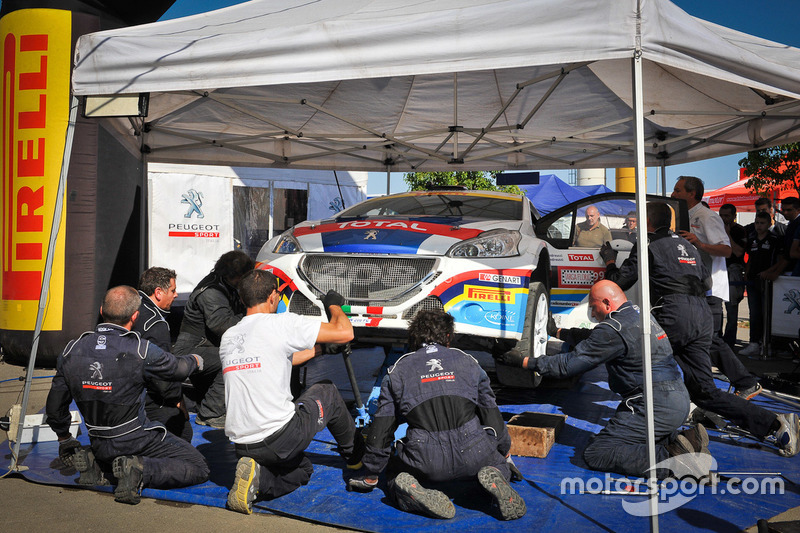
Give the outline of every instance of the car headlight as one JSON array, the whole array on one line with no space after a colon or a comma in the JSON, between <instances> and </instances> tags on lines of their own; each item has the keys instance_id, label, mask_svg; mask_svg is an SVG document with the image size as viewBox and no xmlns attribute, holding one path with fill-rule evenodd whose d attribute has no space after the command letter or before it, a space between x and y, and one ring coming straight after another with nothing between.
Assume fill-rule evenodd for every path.
<instances>
[{"instance_id":1,"label":"car headlight","mask_svg":"<svg viewBox=\"0 0 800 533\"><path fill-rule=\"evenodd\" d=\"M299 243L292 235L292 230L288 230L280 235L272 251L277 254L290 254L303 252L303 250Z\"/></svg>"},{"instance_id":2,"label":"car headlight","mask_svg":"<svg viewBox=\"0 0 800 533\"><path fill-rule=\"evenodd\" d=\"M477 237L459 243L450 248L447 255L453 257L507 257L519 255L518 246L521 236L519 232L510 230L500 229L483 232Z\"/></svg>"}]
</instances>

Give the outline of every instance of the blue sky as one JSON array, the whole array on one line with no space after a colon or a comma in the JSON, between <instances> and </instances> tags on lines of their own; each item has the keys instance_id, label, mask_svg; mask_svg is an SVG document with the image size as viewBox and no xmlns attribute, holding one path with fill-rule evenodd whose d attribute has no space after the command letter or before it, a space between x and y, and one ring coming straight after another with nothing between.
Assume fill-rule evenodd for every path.
<instances>
[{"instance_id":1,"label":"blue sky","mask_svg":"<svg viewBox=\"0 0 800 533\"><path fill-rule=\"evenodd\" d=\"M752 0L673 0L674 3L692 15L730 28L795 47L800 48L800 36L798 10L800 6L797 0L778 0L768 3ZM745 154L739 154L699 162L667 167L667 187L669 191L679 175L694 175L704 179L707 191L723 186L738 178L738 162ZM162 20L195 14L242 3L234 0L178 0L165 14ZM386 173L370 173L368 195L386 193ZM391 177L391 192L399 192L407 189L400 173L393 173ZM648 169L649 189L654 190L657 173L654 169ZM568 171L539 169L543 174L554 173L565 179ZM614 188L614 172L610 169L607 173L607 186Z\"/></svg>"}]
</instances>

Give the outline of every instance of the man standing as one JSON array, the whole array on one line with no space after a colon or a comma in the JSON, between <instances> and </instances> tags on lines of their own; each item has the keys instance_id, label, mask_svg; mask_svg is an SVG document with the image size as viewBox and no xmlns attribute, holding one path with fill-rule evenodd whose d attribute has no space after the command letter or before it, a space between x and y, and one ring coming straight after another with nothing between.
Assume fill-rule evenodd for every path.
<instances>
[{"instance_id":1,"label":"man standing","mask_svg":"<svg viewBox=\"0 0 800 533\"><path fill-rule=\"evenodd\" d=\"M649 279L653 305L653 315L666 333L674 356L684 375L684 382L693 402L702 408L718 414L761 439L773 437L781 455L791 457L800 450L800 422L796 414L775 414L748 402L746 394L729 394L716 387L713 379L709 354L712 334L711 312L706 302L704 280L708 275L696 248L685 239L670 231L671 210L665 203L652 202L647 204L649 271ZM610 256L601 248L601 254L607 262L606 279L616 282L625 291L638 280L638 249L635 245L629 257L617 269L612 249Z\"/></svg>"},{"instance_id":2,"label":"man standing","mask_svg":"<svg viewBox=\"0 0 800 533\"><path fill-rule=\"evenodd\" d=\"M315 356L315 343L343 344L353 339L353 328L340 306L344 303L343 297L331 290L322 301L330 320L326 323L291 313L276 313L280 299L278 280L271 272L253 269L239 281L239 293L247 309L245 318L224 333L220 347L220 353L227 411L225 433L234 443L238 461L233 485L228 496L227 504L230 509L250 515L255 499L276 498L308 483L314 467L303 452L316 433L328 427L350 468L359 468L364 440L356 435L354 423L335 385L328 382L313 385L293 402L290 387L291 368Z\"/></svg>"},{"instance_id":3,"label":"man standing","mask_svg":"<svg viewBox=\"0 0 800 533\"><path fill-rule=\"evenodd\" d=\"M788 197L782 200L782 212L784 216L789 222L786 227L785 233L783 237L783 252L776 264L771 267L762 273L761 277L770 281L774 281L780 276L787 272L792 272L795 266L795 259L790 256L791 249L795 234L800 226L800 200L796 197Z\"/></svg>"},{"instance_id":4,"label":"man standing","mask_svg":"<svg viewBox=\"0 0 800 533\"><path fill-rule=\"evenodd\" d=\"M769 231L776 236L783 237L785 234L786 228L786 224L779 222L775 220L775 211L771 201L767 198L761 197L754 202L755 213L761 212L763 211L768 213L770 217L770 226ZM755 231L754 222L743 226L746 232L748 243L755 237Z\"/></svg>"},{"instance_id":5,"label":"man standing","mask_svg":"<svg viewBox=\"0 0 800 533\"><path fill-rule=\"evenodd\" d=\"M690 231L681 231L680 235L694 246L699 252L705 266L711 274L712 286L706 299L712 314L713 323L711 345L708 351L712 363L718 367L728 378L739 394L751 398L760 393L761 387L755 377L745 368L722 338L723 302L729 301L729 290L726 260L731 254L730 242L722 218L701 203L705 187L701 179L691 176L681 176L675 184L672 197L685 200L689 209Z\"/></svg>"},{"instance_id":6,"label":"man standing","mask_svg":"<svg viewBox=\"0 0 800 533\"><path fill-rule=\"evenodd\" d=\"M611 234L607 227L600 223L600 214L598 209L595 205L591 205L586 208L585 216L587 220L576 225L575 246L582 247L590 247L599 248L604 243L612 239Z\"/></svg>"},{"instance_id":7,"label":"man standing","mask_svg":"<svg viewBox=\"0 0 800 533\"><path fill-rule=\"evenodd\" d=\"M526 358L516 364L545 376L563 378L581 374L604 363L608 371L609 388L623 398L615 414L582 453L585 461L592 469L634 476L646 476L650 466L648 456L642 360L640 310L628 301L620 287L608 280L601 280L591 287L589 304L593 317L600 322L594 329L575 328L550 331L573 347L573 351L531 360ZM650 322L653 392L653 410L657 463L674 456L695 478L708 475L711 463L706 430L701 424L677 434L677 430L684 422L689 412L689 398L664 331L651 315ZM669 472L658 470L657 475L662 479L669 476Z\"/></svg>"},{"instance_id":8,"label":"man standing","mask_svg":"<svg viewBox=\"0 0 800 533\"><path fill-rule=\"evenodd\" d=\"M744 269L745 265L744 258L745 249L748 243L747 234L743 226L736 222L736 207L731 204L723 204L719 210L719 215L724 224L725 230L729 238L731 246L731 255L726 260L726 267L728 275L729 289L729 300L725 303L726 317L726 323L723 336L723 341L732 348L735 344L737 338L738 320L738 308L744 296Z\"/></svg>"},{"instance_id":9,"label":"man standing","mask_svg":"<svg viewBox=\"0 0 800 533\"><path fill-rule=\"evenodd\" d=\"M143 397L146 382L153 379L181 380L202 365L202 358L195 355L176 357L130 331L139 316L140 298L133 287L117 286L107 292L100 310L105 322L68 344L57 362L57 370L46 403L47 422L59 439L59 456L74 465L81 473L81 478L93 479L94 484L102 484L103 476L95 460L111 465L116 480L115 501L137 505L142 487L173 488L201 483L208 479L209 469L203 456L190 444L166 431L163 426L151 423L145 416ZM84 449L69 433L70 419L69 405L74 399L86 423L91 444L91 450Z\"/></svg>"},{"instance_id":10,"label":"man standing","mask_svg":"<svg viewBox=\"0 0 800 533\"><path fill-rule=\"evenodd\" d=\"M255 263L251 258L241 251L232 251L224 254L218 259L213 270L197 285L190 295L186 305L179 335L174 346L174 352L179 355L199 353L205 359L205 369L192 377L192 383L199 394L196 423L221 429L225 427L225 416L224 385L219 356L220 339L226 330L240 321L244 312L236 287L243 275L253 270Z\"/></svg>"},{"instance_id":11,"label":"man standing","mask_svg":"<svg viewBox=\"0 0 800 533\"><path fill-rule=\"evenodd\" d=\"M426 482L439 482L475 478L492 499L503 521L521 518L526 512L526 504L508 482L513 473L507 458L511 442L487 375L474 358L460 350L448 348L454 333L454 318L443 311L423 310L416 315L409 328L409 347L415 351L404 355L390 368L382 383L375 416L368 436L363 471L348 480L348 490L370 492L377 484L379 475L389 463L394 435L400 421L408 422L406 437L397 445L398 468L402 471L389 481L389 492L402 510L441 519L454 517L455 509L449 498L441 491L423 487L414 475Z\"/></svg>"},{"instance_id":12,"label":"man standing","mask_svg":"<svg viewBox=\"0 0 800 533\"><path fill-rule=\"evenodd\" d=\"M148 340L166 352L171 352L171 342L170 329L165 317L177 295L176 286L176 275L174 270L160 267L152 267L141 274L139 284L139 293L142 302L139 309L139 317L131 330L139 333L142 338ZM163 423L168 431L191 443L193 433L191 425L188 421L188 413L183 403L182 388L181 383L161 380L154 380L148 384L145 404L147 417L151 421Z\"/></svg>"}]
</instances>

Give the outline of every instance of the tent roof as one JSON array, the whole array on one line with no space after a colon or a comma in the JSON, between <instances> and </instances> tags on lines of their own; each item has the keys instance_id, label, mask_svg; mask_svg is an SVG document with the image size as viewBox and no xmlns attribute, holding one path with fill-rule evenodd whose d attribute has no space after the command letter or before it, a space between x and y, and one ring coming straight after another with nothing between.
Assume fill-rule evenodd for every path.
<instances>
[{"instance_id":1,"label":"tent roof","mask_svg":"<svg viewBox=\"0 0 800 533\"><path fill-rule=\"evenodd\" d=\"M644 62L646 164L681 163L800 139L800 51L693 18L666 0L639 0L642 16L637 16L637 0L433 0L419 1L375 0L256 0L218 11L175 20L91 34L79 38L72 86L77 96L151 92L148 127L125 120L114 120L115 130L135 148L144 143L152 161L357 170L469 170L630 166L634 162L631 61L639 41Z\"/></svg>"},{"instance_id":2,"label":"tent roof","mask_svg":"<svg viewBox=\"0 0 800 533\"><path fill-rule=\"evenodd\" d=\"M728 203L733 205L739 210L745 212L751 212L755 211L754 204L756 200L765 195L760 195L745 187L748 178L743 178L734 182L712 191L707 191L704 195L702 199L708 203L710 208L717 210L723 205ZM773 190L774 199L783 199L788 197L797 195L797 191L793 189ZM767 195L768 198L773 199L773 195Z\"/></svg>"},{"instance_id":3,"label":"tent roof","mask_svg":"<svg viewBox=\"0 0 800 533\"><path fill-rule=\"evenodd\" d=\"M519 188L525 192L527 198L533 203L537 210L541 215L545 215L567 204L588 196L586 192L581 191L565 182L553 174L549 174L540 176L540 183L535 185L520 185Z\"/></svg>"}]
</instances>

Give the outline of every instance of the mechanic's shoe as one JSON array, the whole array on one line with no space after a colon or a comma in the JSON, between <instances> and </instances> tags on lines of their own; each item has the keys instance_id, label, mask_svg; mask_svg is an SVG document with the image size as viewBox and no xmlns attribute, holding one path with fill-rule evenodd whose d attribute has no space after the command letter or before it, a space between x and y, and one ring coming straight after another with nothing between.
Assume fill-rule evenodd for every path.
<instances>
[{"instance_id":1,"label":"mechanic's shoe","mask_svg":"<svg viewBox=\"0 0 800 533\"><path fill-rule=\"evenodd\" d=\"M671 463L669 467L672 472L673 477L680 480L686 477L691 477L698 481L704 478L710 479L710 472L713 461L713 458L709 452L703 453L696 452L694 446L683 434L679 434L676 439L666 446L667 450L670 455Z\"/></svg>"},{"instance_id":2,"label":"mechanic's shoe","mask_svg":"<svg viewBox=\"0 0 800 533\"><path fill-rule=\"evenodd\" d=\"M525 515L526 511L526 505L524 501L512 487L499 470L492 466L483 466L478 473L478 480L480 484L494 499L494 503L499 509L500 514L503 520L512 520L517 519Z\"/></svg>"},{"instance_id":3,"label":"mechanic's shoe","mask_svg":"<svg viewBox=\"0 0 800 533\"><path fill-rule=\"evenodd\" d=\"M364 437L361 431L357 430L354 437L353 450L346 459L346 468L352 470L358 470L363 466L362 461L366 446Z\"/></svg>"},{"instance_id":4,"label":"mechanic's shoe","mask_svg":"<svg viewBox=\"0 0 800 533\"><path fill-rule=\"evenodd\" d=\"M705 427L699 423L694 426L680 432L680 435L684 436L691 445L694 452L700 452L710 454L708 447L709 441L709 437Z\"/></svg>"},{"instance_id":5,"label":"mechanic's shoe","mask_svg":"<svg viewBox=\"0 0 800 533\"><path fill-rule=\"evenodd\" d=\"M367 493L372 491L378 484L378 478L376 477L371 479L367 477L359 476L355 476L347 480L346 490L349 492L354 492Z\"/></svg>"},{"instance_id":6,"label":"mechanic's shoe","mask_svg":"<svg viewBox=\"0 0 800 533\"><path fill-rule=\"evenodd\" d=\"M102 471L96 461L93 453L89 446L76 449L72 456L72 461L74 466L80 475L77 483L81 485L89 485L93 486L100 485L109 485L110 483L105 477Z\"/></svg>"},{"instance_id":7,"label":"mechanic's shoe","mask_svg":"<svg viewBox=\"0 0 800 533\"><path fill-rule=\"evenodd\" d=\"M750 357L755 356L759 356L762 351L762 347L761 343L755 342L750 342L746 347L739 351L738 355Z\"/></svg>"},{"instance_id":8,"label":"mechanic's shoe","mask_svg":"<svg viewBox=\"0 0 800 533\"><path fill-rule=\"evenodd\" d=\"M763 390L762 386L758 383L752 387L744 389L737 389L734 394L747 400L750 400L760 394Z\"/></svg>"},{"instance_id":9,"label":"mechanic's shoe","mask_svg":"<svg viewBox=\"0 0 800 533\"><path fill-rule=\"evenodd\" d=\"M775 433L775 437L776 443L779 448L779 454L785 457L794 457L800 450L800 420L797 414L793 413L777 414L780 427Z\"/></svg>"},{"instance_id":10,"label":"mechanic's shoe","mask_svg":"<svg viewBox=\"0 0 800 533\"><path fill-rule=\"evenodd\" d=\"M389 485L390 490L400 509L407 512L416 513L439 519L449 519L455 516L455 507L448 497L442 491L426 489L410 474L404 472L398 475Z\"/></svg>"},{"instance_id":11,"label":"mechanic's shoe","mask_svg":"<svg viewBox=\"0 0 800 533\"><path fill-rule=\"evenodd\" d=\"M237 463L234 482L232 487L228 494L227 507L232 510L246 514L251 514L253 505L258 493L261 466L254 459L247 457L241 457Z\"/></svg>"},{"instance_id":12,"label":"mechanic's shoe","mask_svg":"<svg viewBox=\"0 0 800 533\"><path fill-rule=\"evenodd\" d=\"M117 485L114 492L115 501L134 505L140 503L141 498L140 494L143 487L143 465L141 459L135 456L121 456L114 459L112 466L113 474L117 480Z\"/></svg>"},{"instance_id":13,"label":"mechanic's shoe","mask_svg":"<svg viewBox=\"0 0 800 533\"><path fill-rule=\"evenodd\" d=\"M221 416L205 418L198 414L195 419L195 422L200 425L211 427L217 429L225 429L226 414Z\"/></svg>"}]
</instances>

